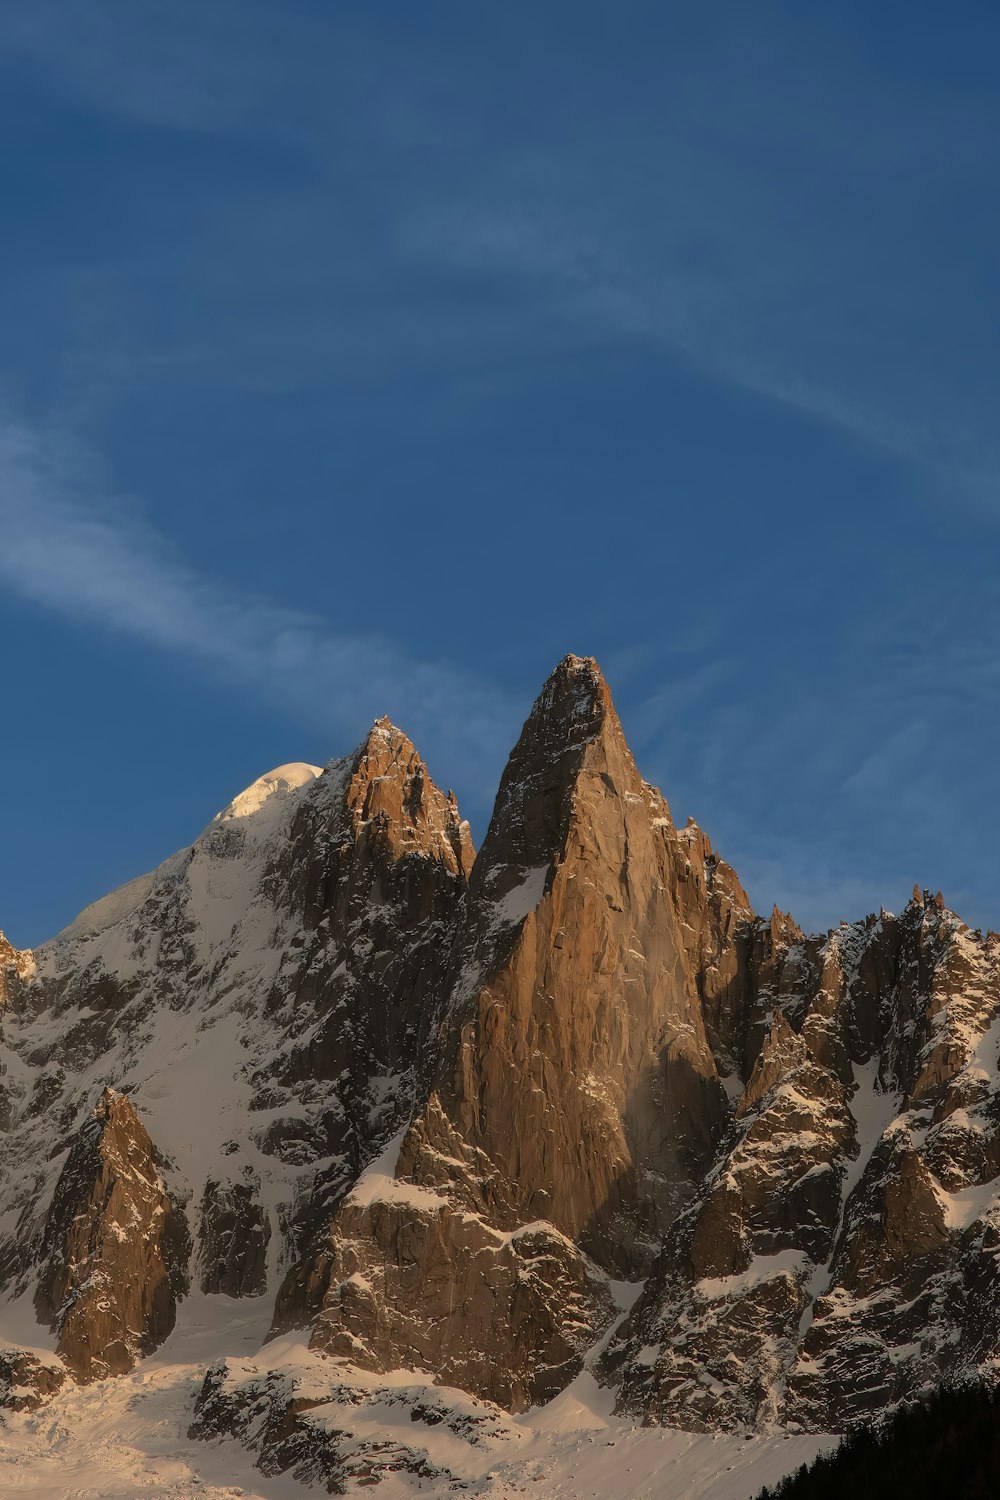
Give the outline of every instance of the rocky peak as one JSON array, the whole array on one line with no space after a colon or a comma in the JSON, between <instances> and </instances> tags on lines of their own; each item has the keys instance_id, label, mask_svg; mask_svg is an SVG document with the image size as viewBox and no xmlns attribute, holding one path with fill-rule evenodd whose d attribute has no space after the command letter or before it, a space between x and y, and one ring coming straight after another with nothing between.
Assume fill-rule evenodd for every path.
<instances>
[{"instance_id":1,"label":"rocky peak","mask_svg":"<svg viewBox=\"0 0 1000 1500\"><path fill-rule=\"evenodd\" d=\"M726 1103L704 1024L702 998L685 939L685 911L709 910L721 864L704 841L686 871L666 802L638 773L601 674L593 662L569 656L557 667L532 709L506 770L460 916L441 1025L441 1055L432 1095L395 1154L392 1167L360 1201L349 1194L305 1279L322 1302L312 1338L317 1346L384 1367L418 1346L422 1362L478 1392L520 1401L567 1377L581 1341L599 1332L608 1309L579 1246L610 1272L637 1274L653 1260L663 1232L699 1182L726 1122ZM481 1312L473 1291L476 1265L491 1267L489 1370L518 1371L516 1387L483 1373ZM526 1282L510 1257L526 1247L550 1268L547 1293L526 1316ZM717 912L732 905L724 876L718 879Z\"/></svg>"},{"instance_id":2,"label":"rocky peak","mask_svg":"<svg viewBox=\"0 0 1000 1500\"><path fill-rule=\"evenodd\" d=\"M84 1380L125 1372L166 1338L174 1325L177 1296L185 1290L188 1247L186 1224L165 1192L150 1138L128 1098L107 1087L89 1120L80 1131L59 1178L45 1227L41 1250L43 1266L34 1300L39 1317L50 1322L58 1338L56 1349L73 1373Z\"/></svg>"},{"instance_id":3,"label":"rocky peak","mask_svg":"<svg viewBox=\"0 0 1000 1500\"><path fill-rule=\"evenodd\" d=\"M594 659L568 655L554 669L536 700L503 772L490 824L481 849L476 884L487 899L502 899L510 873L546 867L562 852L580 772L587 752L599 739L614 742L629 756L608 687ZM633 764L630 781L639 779Z\"/></svg>"},{"instance_id":4,"label":"rocky peak","mask_svg":"<svg viewBox=\"0 0 1000 1500\"><path fill-rule=\"evenodd\" d=\"M401 868L414 859L429 861L435 873L418 877L417 884L451 888L456 880L464 888L475 859L469 823L461 818L453 792L443 793L434 783L422 759L409 738L386 718L381 718L351 756L331 762L301 802L291 825L287 846L279 851L267 878L274 887L288 889L293 909L301 911L307 928L318 926L335 906L339 926L351 921L350 907L359 913L371 899L380 902L388 887L410 879Z\"/></svg>"},{"instance_id":5,"label":"rocky peak","mask_svg":"<svg viewBox=\"0 0 1000 1500\"><path fill-rule=\"evenodd\" d=\"M4 934L0 931L0 1014L9 1003L15 1003L20 994L23 982L29 978L35 967L34 955L28 950L17 950L9 941Z\"/></svg>"},{"instance_id":6,"label":"rocky peak","mask_svg":"<svg viewBox=\"0 0 1000 1500\"><path fill-rule=\"evenodd\" d=\"M431 855L442 861L451 872L468 878L474 857L469 824L460 818L454 793L443 794L430 779L426 766L408 737L385 716L375 723L366 739L355 753L344 797L355 839L377 837L392 858L413 854Z\"/></svg>"},{"instance_id":7,"label":"rocky peak","mask_svg":"<svg viewBox=\"0 0 1000 1500\"><path fill-rule=\"evenodd\" d=\"M17 973L18 953L10 943L4 934L0 931L0 1011L5 1007L8 995L9 980L14 979Z\"/></svg>"},{"instance_id":8,"label":"rocky peak","mask_svg":"<svg viewBox=\"0 0 1000 1500\"><path fill-rule=\"evenodd\" d=\"M463 967L455 986L459 1010L471 1000L471 1014L441 1072L440 1093L466 1138L500 1166L527 1212L540 1195L559 1230L582 1240L597 1257L621 1265L622 1235L609 1229L639 1197L638 1223L668 1222L722 1120L721 1095L675 896L676 843L667 803L638 773L606 684L594 660L568 656L557 666L534 705L504 772L494 813L473 873ZM626 1255L645 1256L637 1241Z\"/></svg>"}]
</instances>

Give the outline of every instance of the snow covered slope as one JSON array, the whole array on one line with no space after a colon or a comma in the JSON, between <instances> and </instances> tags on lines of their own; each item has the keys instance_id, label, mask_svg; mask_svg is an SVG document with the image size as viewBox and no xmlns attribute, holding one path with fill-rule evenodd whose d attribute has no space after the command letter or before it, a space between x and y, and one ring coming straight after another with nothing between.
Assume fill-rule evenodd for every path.
<instances>
[{"instance_id":1,"label":"snow covered slope","mask_svg":"<svg viewBox=\"0 0 1000 1500\"><path fill-rule=\"evenodd\" d=\"M261 1346L268 1322L262 1302L192 1294L169 1340L130 1375L67 1389L39 1412L8 1414L0 1436L0 1494L42 1500L197 1500L297 1500L306 1493L326 1494L330 1478L349 1492L374 1493L382 1500L477 1494L503 1500L534 1493L560 1500L682 1500L742 1500L827 1447L831 1440L811 1437L746 1440L635 1427L612 1416L609 1397L586 1374L551 1404L519 1418L407 1371L381 1381L357 1371L331 1370L330 1363L292 1338ZM268 1423L281 1428L291 1469L261 1471L254 1460ZM210 1435L204 1423L228 1405L227 1419L240 1436ZM301 1403L297 1427L284 1416L291 1399Z\"/></svg>"}]
</instances>

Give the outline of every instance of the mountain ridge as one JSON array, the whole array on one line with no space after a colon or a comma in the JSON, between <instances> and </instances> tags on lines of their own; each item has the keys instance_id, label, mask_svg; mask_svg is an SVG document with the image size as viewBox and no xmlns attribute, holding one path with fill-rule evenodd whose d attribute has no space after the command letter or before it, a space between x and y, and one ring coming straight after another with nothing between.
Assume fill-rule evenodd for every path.
<instances>
[{"instance_id":1,"label":"mountain ridge","mask_svg":"<svg viewBox=\"0 0 1000 1500\"><path fill-rule=\"evenodd\" d=\"M548 678L512 751L478 855L453 795L439 790L406 734L381 718L352 753L321 768L294 763L257 778L186 849L95 904L33 954L0 947L1 1052L0 1293L13 1303L32 1295L55 1332L54 1351L76 1381L128 1369L162 1342L186 1296L257 1298L271 1308L270 1349L304 1329L311 1360L378 1381L410 1368L516 1414L592 1377L607 1385L623 1418L699 1432L835 1432L925 1394L941 1374L994 1381L1000 1364L1000 1033L1000 937L973 933L936 897L918 891L899 918L887 912L809 936L784 912L758 917L737 877L693 820L678 830L665 799L638 772L597 662L569 655ZM5 1358L36 1379L39 1399L65 1399L46 1359L14 1340ZM234 1371L209 1385L198 1431L230 1414L242 1376ZM94 1158L95 1111L124 1122ZM141 1306L125 1296L135 1278L169 1289ZM180 1226L149 1262L152 1224ZM623 1283L646 1283L630 1311ZM279 1462L266 1440L259 1461Z\"/></svg>"}]
</instances>

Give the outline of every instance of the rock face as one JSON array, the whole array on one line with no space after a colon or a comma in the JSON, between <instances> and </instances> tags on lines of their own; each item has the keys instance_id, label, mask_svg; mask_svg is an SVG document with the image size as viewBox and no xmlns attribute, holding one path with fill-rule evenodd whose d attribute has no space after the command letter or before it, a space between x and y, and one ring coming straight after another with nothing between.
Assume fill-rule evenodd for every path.
<instances>
[{"instance_id":1,"label":"rock face","mask_svg":"<svg viewBox=\"0 0 1000 1500\"><path fill-rule=\"evenodd\" d=\"M163 1189L150 1139L127 1098L108 1090L69 1153L51 1204L42 1243L42 1264L34 1301L40 1317L50 1320L57 1337L56 1350L73 1373L82 1380L126 1372L167 1337L174 1326L177 1297L186 1290L187 1226Z\"/></svg>"},{"instance_id":2,"label":"rock face","mask_svg":"<svg viewBox=\"0 0 1000 1500\"><path fill-rule=\"evenodd\" d=\"M321 1390L300 1372L277 1369L263 1373L255 1363L224 1359L209 1367L197 1398L189 1436L206 1440L233 1436L258 1456L258 1467L267 1475L289 1472L300 1482L321 1485L335 1495L380 1484L383 1479L411 1479L419 1491L430 1484L433 1495L468 1495L471 1481L430 1458L421 1429L452 1439L455 1451L467 1444L499 1456L513 1426L493 1407L453 1390L442 1397L422 1383L379 1389L350 1378L350 1371L332 1371Z\"/></svg>"},{"instance_id":3,"label":"rock face","mask_svg":"<svg viewBox=\"0 0 1000 1500\"><path fill-rule=\"evenodd\" d=\"M518 1409L564 1385L611 1314L599 1273L636 1276L652 1262L664 1231L699 1183L725 1126L726 1098L702 1014L703 977L728 959L735 914L752 915L738 882L702 843L703 867L695 873L689 855L697 833L676 834L665 801L637 773L603 679L593 662L568 657L538 698L504 774L493 819L472 873L437 1034L439 1053L430 1100L404 1137L393 1171L352 1191L317 1251L279 1298L279 1323L296 1302L316 1315L312 1344L380 1370L415 1358L450 1382ZM738 984L739 960L725 969L728 983Z\"/></svg>"},{"instance_id":4,"label":"rock face","mask_svg":"<svg viewBox=\"0 0 1000 1500\"><path fill-rule=\"evenodd\" d=\"M404 1138L394 1174L391 1159L378 1162L365 1173L339 1209L323 1248L308 1266L307 1292L316 1306L310 1345L368 1370L384 1372L408 1363L434 1372L444 1381L517 1411L557 1393L580 1368L585 1350L610 1319L612 1302L603 1279L570 1240L544 1219L519 1225L505 1182L485 1155L465 1145L434 1097Z\"/></svg>"},{"instance_id":5,"label":"rock face","mask_svg":"<svg viewBox=\"0 0 1000 1500\"><path fill-rule=\"evenodd\" d=\"M267 1251L272 1228L259 1202L260 1183L250 1171L244 1181L217 1181L210 1179L206 1184L200 1212L200 1289L207 1294L223 1294L234 1297L263 1295L267 1289Z\"/></svg>"},{"instance_id":6,"label":"rock face","mask_svg":"<svg viewBox=\"0 0 1000 1500\"><path fill-rule=\"evenodd\" d=\"M530 715L501 782L495 813L472 878L469 931L460 946L462 964L451 999L452 1037L441 1068L440 1094L462 1136L496 1163L512 1190L520 1218L542 1214L608 1268L633 1275L648 1266L667 1227L710 1161L725 1115L725 1097L709 1042L677 894L682 858L665 800L638 775L603 679L592 662L569 658L550 680Z\"/></svg>"},{"instance_id":7,"label":"rock face","mask_svg":"<svg viewBox=\"0 0 1000 1500\"><path fill-rule=\"evenodd\" d=\"M736 876L693 821L678 830L663 797L639 775L597 664L568 656L545 684L510 758L478 858L452 796L437 790L407 736L382 719L353 754L326 767L284 766L244 791L191 847L84 913L65 934L29 955L0 940L0 1291L31 1296L77 1378L123 1370L167 1335L189 1283L211 1297L268 1299L275 1333L302 1328L333 1382L364 1369L368 1402L381 1377L407 1367L516 1412L561 1390L606 1335L598 1370L625 1414L698 1431L840 1430L954 1377L997 1378L1000 1351L1000 937L971 933L938 897L917 891L907 908L808 937L786 913L757 918ZM355 1476L342 1442L309 1413L325 1400L265 1371L216 1368L198 1406L203 1431L233 1431L269 1464L338 1485ZM20 1345L0 1354L0 1381L23 1394L51 1380ZM622 1282L646 1278L642 1296L611 1334Z\"/></svg>"},{"instance_id":8,"label":"rock face","mask_svg":"<svg viewBox=\"0 0 1000 1500\"><path fill-rule=\"evenodd\" d=\"M0 1350L0 1411L31 1412L39 1409L63 1388L67 1379L66 1369L59 1362L40 1359L37 1354L22 1349L7 1347Z\"/></svg>"},{"instance_id":9,"label":"rock face","mask_svg":"<svg viewBox=\"0 0 1000 1500\"><path fill-rule=\"evenodd\" d=\"M769 1001L779 986L783 999L737 1107L731 1132L703 1190L669 1236L655 1274L606 1362L607 1375L620 1377L622 1405L653 1420L704 1430L783 1426L788 1429L838 1430L933 1388L944 1378L978 1378L993 1371L1000 1348L1000 1287L996 1248L1000 1243L1000 1091L995 1020L1000 1006L1000 938L972 933L940 904L919 896L898 919L885 914L819 938L766 946Z\"/></svg>"}]
</instances>

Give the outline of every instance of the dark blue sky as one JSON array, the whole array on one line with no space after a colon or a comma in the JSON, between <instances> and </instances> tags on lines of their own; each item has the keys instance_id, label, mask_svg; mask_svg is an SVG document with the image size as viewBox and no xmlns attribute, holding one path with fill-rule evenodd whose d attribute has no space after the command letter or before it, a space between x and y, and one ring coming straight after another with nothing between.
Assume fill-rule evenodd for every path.
<instances>
[{"instance_id":1,"label":"dark blue sky","mask_svg":"<svg viewBox=\"0 0 1000 1500\"><path fill-rule=\"evenodd\" d=\"M816 927L905 901L915 880L936 888L974 924L998 926L999 635L1000 9L996 4L469 4L16 0L0 9L0 510L4 822L0 925L21 945L48 937L84 904L182 845L243 785L276 763L344 754L383 711L405 727L483 834L499 770L542 679L567 649L599 657L642 769L733 860L761 910L776 900Z\"/></svg>"}]
</instances>

